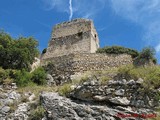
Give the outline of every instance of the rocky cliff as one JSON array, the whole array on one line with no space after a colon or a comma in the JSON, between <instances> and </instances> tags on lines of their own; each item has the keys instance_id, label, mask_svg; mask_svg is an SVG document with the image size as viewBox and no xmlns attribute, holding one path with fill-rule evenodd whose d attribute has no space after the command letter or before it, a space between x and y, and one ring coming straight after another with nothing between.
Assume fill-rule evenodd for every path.
<instances>
[{"instance_id":1,"label":"rocky cliff","mask_svg":"<svg viewBox=\"0 0 160 120\"><path fill-rule=\"evenodd\" d=\"M127 80L124 79L116 81L117 80L110 80L107 85L103 85L98 81L93 80L85 82L83 84L75 86L72 86L72 91L68 95L69 98L63 97L56 93L45 92L41 94L41 101L46 111L46 114L45 119L48 120L103 120L133 120L150 118L154 118L159 115L154 111L156 107L159 104L156 98L158 91L146 91L144 87L142 87L143 79L125 81Z\"/></svg>"},{"instance_id":2,"label":"rocky cliff","mask_svg":"<svg viewBox=\"0 0 160 120\"><path fill-rule=\"evenodd\" d=\"M157 98L159 94L159 89L150 90L143 86L144 80L140 78L137 80L130 79L132 80L121 79L117 80L111 80L104 82L92 78L80 83L81 84L76 84L69 86L70 90L65 96L61 96L55 89L54 92L50 92L47 90L43 90L43 92L38 92L37 98L33 92L29 92L25 91L21 92L16 90L14 87L9 89L4 89L1 85L0 94L0 120L41 120L39 119L46 120L138 120L136 119L142 120L148 118L155 118L160 115L156 110L159 105L159 101Z\"/></svg>"}]
</instances>

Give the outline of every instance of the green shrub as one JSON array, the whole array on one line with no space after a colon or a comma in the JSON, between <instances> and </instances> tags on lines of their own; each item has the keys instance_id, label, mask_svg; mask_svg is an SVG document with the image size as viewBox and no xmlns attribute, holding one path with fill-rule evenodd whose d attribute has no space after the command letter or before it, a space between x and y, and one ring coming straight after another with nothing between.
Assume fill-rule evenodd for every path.
<instances>
[{"instance_id":1,"label":"green shrub","mask_svg":"<svg viewBox=\"0 0 160 120\"><path fill-rule=\"evenodd\" d=\"M137 59L137 63L138 62L144 63L150 61L148 60L152 60L152 61L155 65L157 63L157 59L155 57L155 49L151 47L147 47L143 48L139 55L136 59Z\"/></svg>"},{"instance_id":2,"label":"green shrub","mask_svg":"<svg viewBox=\"0 0 160 120\"><path fill-rule=\"evenodd\" d=\"M4 70L4 69L0 67L0 84L2 84L4 80L8 78L8 72Z\"/></svg>"},{"instance_id":3,"label":"green shrub","mask_svg":"<svg viewBox=\"0 0 160 120\"><path fill-rule=\"evenodd\" d=\"M134 58L138 56L139 54L137 50L132 49L119 46L107 46L103 48L99 48L97 51L97 53L101 53L112 54L128 54L132 56L132 58Z\"/></svg>"},{"instance_id":4,"label":"green shrub","mask_svg":"<svg viewBox=\"0 0 160 120\"><path fill-rule=\"evenodd\" d=\"M21 87L27 86L28 84L32 82L31 79L31 74L25 70L23 69L21 70L19 70L15 71L14 75L14 79L17 85Z\"/></svg>"},{"instance_id":5,"label":"green shrub","mask_svg":"<svg viewBox=\"0 0 160 120\"><path fill-rule=\"evenodd\" d=\"M151 59L153 59L154 58L155 52L154 48L150 47L146 47L141 50L143 51L141 51L139 56L141 57L139 58L144 58L148 60Z\"/></svg>"},{"instance_id":6,"label":"green shrub","mask_svg":"<svg viewBox=\"0 0 160 120\"><path fill-rule=\"evenodd\" d=\"M32 74L31 80L35 83L39 85L43 85L46 84L46 77L47 75L44 69L42 68L44 67L40 67L38 68L30 74Z\"/></svg>"}]
</instances>

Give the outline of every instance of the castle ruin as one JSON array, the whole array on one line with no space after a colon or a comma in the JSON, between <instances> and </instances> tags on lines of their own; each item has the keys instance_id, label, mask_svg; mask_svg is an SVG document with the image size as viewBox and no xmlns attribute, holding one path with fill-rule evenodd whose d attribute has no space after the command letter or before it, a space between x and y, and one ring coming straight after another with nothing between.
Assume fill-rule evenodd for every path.
<instances>
[{"instance_id":1,"label":"castle ruin","mask_svg":"<svg viewBox=\"0 0 160 120\"><path fill-rule=\"evenodd\" d=\"M99 47L99 40L98 35L92 21L87 19L76 19L71 21L58 24L53 28L53 33L52 31L51 39L48 46L47 51L44 57L45 58L55 57L65 55L72 53L95 53L96 51Z\"/></svg>"},{"instance_id":2,"label":"castle ruin","mask_svg":"<svg viewBox=\"0 0 160 120\"><path fill-rule=\"evenodd\" d=\"M105 70L109 69L112 67L116 67L132 63L132 57L129 55L124 54L116 55L111 55L96 53L96 51L99 47L99 40L98 35L95 29L92 21L87 19L76 19L71 21L58 24L53 28L53 33L52 31L51 39L49 42L48 47L46 53L42 55L41 60L41 65L45 65L49 62L54 63L59 71L70 72L81 72L86 71Z\"/></svg>"}]
</instances>

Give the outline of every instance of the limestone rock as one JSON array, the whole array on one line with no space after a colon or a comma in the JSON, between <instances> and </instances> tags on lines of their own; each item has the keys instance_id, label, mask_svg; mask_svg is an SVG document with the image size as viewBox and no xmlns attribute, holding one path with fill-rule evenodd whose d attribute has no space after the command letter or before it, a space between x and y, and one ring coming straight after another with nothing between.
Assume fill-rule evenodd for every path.
<instances>
[{"instance_id":1,"label":"limestone rock","mask_svg":"<svg viewBox=\"0 0 160 120\"><path fill-rule=\"evenodd\" d=\"M47 81L47 85L52 86L52 85L56 85L56 84L53 78L50 74L47 74L47 79L46 79Z\"/></svg>"},{"instance_id":2,"label":"limestone rock","mask_svg":"<svg viewBox=\"0 0 160 120\"><path fill-rule=\"evenodd\" d=\"M93 97L94 100L99 101L104 101L108 98L105 96L99 96L97 95Z\"/></svg>"},{"instance_id":3,"label":"limestone rock","mask_svg":"<svg viewBox=\"0 0 160 120\"><path fill-rule=\"evenodd\" d=\"M44 120L49 120L47 119L56 120L97 120L97 119L100 120L125 120L123 117L119 116L119 112L120 113L123 115L129 114L133 115L138 113L139 111L142 115L143 113L148 114L154 112L147 109L143 109L139 108L138 110L132 109L131 107L127 107L126 105L129 105L129 100L128 102L127 98L120 98L118 97L111 100L112 102L116 104L116 103L119 104L119 106L107 106L103 104L90 104L83 102L71 100L67 98L60 96L56 93L47 92L43 92L40 97L44 107L46 110L46 115L44 118ZM102 100L104 98L101 96L95 96L98 100ZM138 118L133 118L133 120L135 120ZM121 103L122 106L120 106ZM125 104L126 107L124 107ZM128 118L125 119L128 120ZM143 118L140 119L143 120Z\"/></svg>"},{"instance_id":4,"label":"limestone rock","mask_svg":"<svg viewBox=\"0 0 160 120\"><path fill-rule=\"evenodd\" d=\"M123 96L125 94L125 90L124 89L120 89L116 91L115 94L115 95L119 96Z\"/></svg>"},{"instance_id":5,"label":"limestone rock","mask_svg":"<svg viewBox=\"0 0 160 120\"><path fill-rule=\"evenodd\" d=\"M5 114L10 111L10 107L9 106L5 106L1 108L1 112Z\"/></svg>"},{"instance_id":6,"label":"limestone rock","mask_svg":"<svg viewBox=\"0 0 160 120\"><path fill-rule=\"evenodd\" d=\"M29 96L28 100L31 102L36 98L35 94L34 93L30 96Z\"/></svg>"},{"instance_id":7,"label":"limestone rock","mask_svg":"<svg viewBox=\"0 0 160 120\"><path fill-rule=\"evenodd\" d=\"M117 97L113 98L110 98L109 101L115 104L121 105L125 105L125 106L129 105L130 101L125 97L121 98L122 97Z\"/></svg>"},{"instance_id":8,"label":"limestone rock","mask_svg":"<svg viewBox=\"0 0 160 120\"><path fill-rule=\"evenodd\" d=\"M135 82L138 84L142 84L144 80L141 78L140 78Z\"/></svg>"},{"instance_id":9,"label":"limestone rock","mask_svg":"<svg viewBox=\"0 0 160 120\"><path fill-rule=\"evenodd\" d=\"M15 110L14 117L17 118L21 118L19 120L23 118L23 120L27 120L28 119L28 115L29 105L27 103L23 103L18 105L18 108L19 109Z\"/></svg>"}]
</instances>

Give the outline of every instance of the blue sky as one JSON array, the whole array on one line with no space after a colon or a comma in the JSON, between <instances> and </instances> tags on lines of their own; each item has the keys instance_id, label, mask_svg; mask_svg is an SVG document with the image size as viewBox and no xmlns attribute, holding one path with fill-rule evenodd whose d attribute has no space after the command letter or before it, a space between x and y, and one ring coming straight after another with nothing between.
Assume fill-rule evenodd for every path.
<instances>
[{"instance_id":1,"label":"blue sky","mask_svg":"<svg viewBox=\"0 0 160 120\"><path fill-rule=\"evenodd\" d=\"M72 19L79 18L88 18L93 20L98 33L99 34L100 44L101 47L108 45L119 45L127 47L136 49L140 51L143 48L147 46L153 46L156 50L156 56L160 64L160 0L1 0L0 7L0 29L3 29L14 37L17 37L21 35L26 36L32 36L39 41L39 49L42 50L47 47L48 43L50 39L52 29L55 24Z\"/></svg>"}]
</instances>

